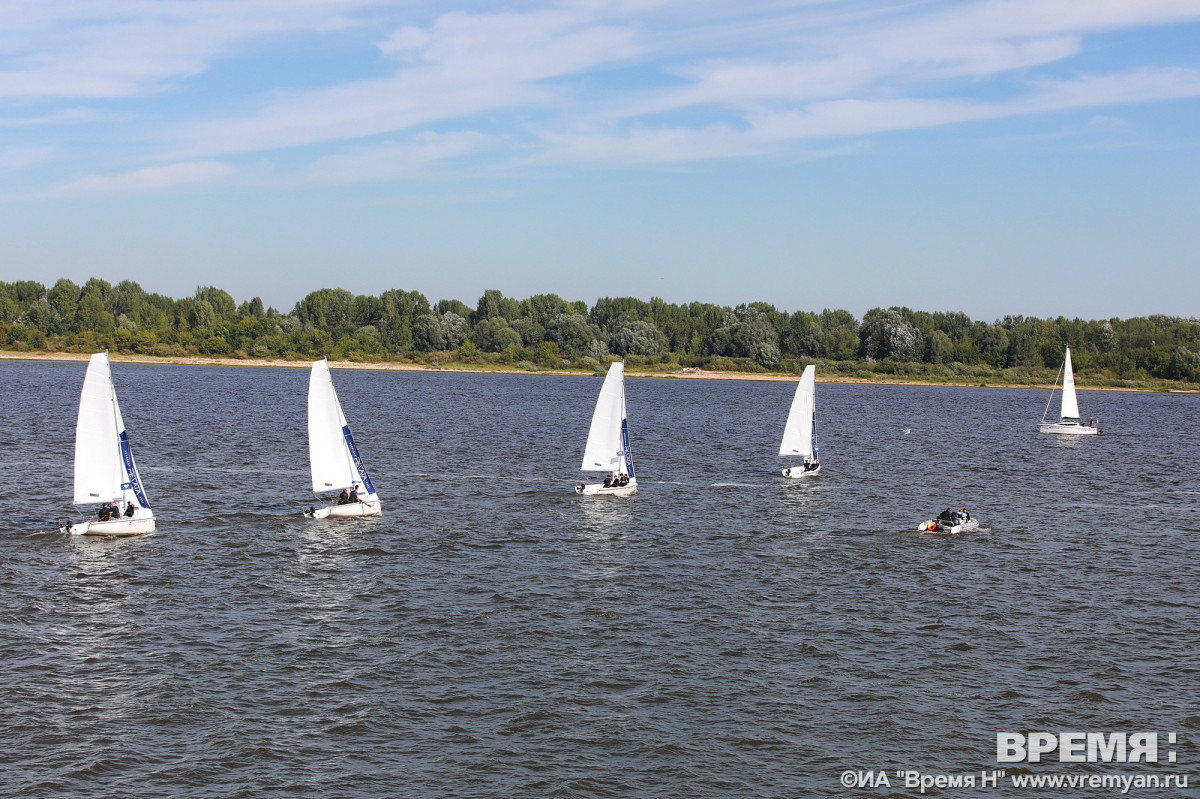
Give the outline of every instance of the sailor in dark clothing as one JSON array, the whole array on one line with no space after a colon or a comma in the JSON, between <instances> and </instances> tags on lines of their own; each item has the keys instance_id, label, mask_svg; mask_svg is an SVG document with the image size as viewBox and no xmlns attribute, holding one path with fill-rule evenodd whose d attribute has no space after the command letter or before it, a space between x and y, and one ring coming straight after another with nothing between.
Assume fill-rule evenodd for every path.
<instances>
[{"instance_id":1,"label":"sailor in dark clothing","mask_svg":"<svg viewBox=\"0 0 1200 799\"><path fill-rule=\"evenodd\" d=\"M133 518L135 511L135 507L131 500L130 502L127 503L127 507L124 513L124 517L129 518Z\"/></svg>"},{"instance_id":2,"label":"sailor in dark clothing","mask_svg":"<svg viewBox=\"0 0 1200 799\"><path fill-rule=\"evenodd\" d=\"M950 507L947 507L944 511L939 514L938 519L941 521L952 522L954 517L954 513Z\"/></svg>"},{"instance_id":3,"label":"sailor in dark clothing","mask_svg":"<svg viewBox=\"0 0 1200 799\"><path fill-rule=\"evenodd\" d=\"M347 502L351 503L360 501L358 495L358 486L359 485L355 484L349 494Z\"/></svg>"},{"instance_id":4,"label":"sailor in dark clothing","mask_svg":"<svg viewBox=\"0 0 1200 799\"><path fill-rule=\"evenodd\" d=\"M344 488L339 495L337 500L337 504L340 505L346 504L350 501L348 491Z\"/></svg>"},{"instance_id":5,"label":"sailor in dark clothing","mask_svg":"<svg viewBox=\"0 0 1200 799\"><path fill-rule=\"evenodd\" d=\"M608 488L613 486L614 477L611 475L609 475L604 478L603 487Z\"/></svg>"},{"instance_id":6,"label":"sailor in dark clothing","mask_svg":"<svg viewBox=\"0 0 1200 799\"><path fill-rule=\"evenodd\" d=\"M621 474L618 482L619 486L623 487L627 485L629 481L629 475Z\"/></svg>"},{"instance_id":7,"label":"sailor in dark clothing","mask_svg":"<svg viewBox=\"0 0 1200 799\"><path fill-rule=\"evenodd\" d=\"M105 502L100 508L98 514L98 521L109 521L112 517L112 510L109 503Z\"/></svg>"}]
</instances>

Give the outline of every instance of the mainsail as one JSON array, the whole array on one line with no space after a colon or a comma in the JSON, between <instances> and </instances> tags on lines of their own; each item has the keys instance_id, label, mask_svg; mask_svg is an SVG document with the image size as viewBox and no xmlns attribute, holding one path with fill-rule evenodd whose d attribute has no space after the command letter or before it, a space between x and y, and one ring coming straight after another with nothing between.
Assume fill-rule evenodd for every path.
<instances>
[{"instance_id":1,"label":"mainsail","mask_svg":"<svg viewBox=\"0 0 1200 799\"><path fill-rule=\"evenodd\" d=\"M77 419L74 473L74 504L92 504L116 501L127 502L134 498L140 507L149 508L129 443L112 380L108 353L92 354L85 376Z\"/></svg>"},{"instance_id":2,"label":"mainsail","mask_svg":"<svg viewBox=\"0 0 1200 799\"><path fill-rule=\"evenodd\" d=\"M815 458L814 445L815 385L815 366L807 365L803 372L796 390L786 423L779 452L779 456L797 456L807 459Z\"/></svg>"},{"instance_id":3,"label":"mainsail","mask_svg":"<svg viewBox=\"0 0 1200 799\"><path fill-rule=\"evenodd\" d=\"M602 386L593 415L581 468L584 472L609 472L615 474L625 474L632 478L634 474L631 454L629 450L624 388L624 363L618 361L611 365Z\"/></svg>"},{"instance_id":4,"label":"mainsail","mask_svg":"<svg viewBox=\"0 0 1200 799\"><path fill-rule=\"evenodd\" d=\"M1063 384L1061 400L1061 419L1078 419L1080 415L1077 400L1070 349L1067 346L1063 368Z\"/></svg>"},{"instance_id":5,"label":"mainsail","mask_svg":"<svg viewBox=\"0 0 1200 799\"><path fill-rule=\"evenodd\" d=\"M323 359L312 363L308 399L308 429L313 492L324 493L360 485L366 491L360 491L360 499L376 501L374 488L359 455L350 430L333 385L327 359Z\"/></svg>"}]
</instances>

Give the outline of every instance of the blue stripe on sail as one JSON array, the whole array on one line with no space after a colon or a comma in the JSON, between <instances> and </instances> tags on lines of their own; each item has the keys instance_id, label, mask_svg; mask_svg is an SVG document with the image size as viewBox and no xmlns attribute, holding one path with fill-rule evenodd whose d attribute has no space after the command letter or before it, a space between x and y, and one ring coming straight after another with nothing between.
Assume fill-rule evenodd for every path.
<instances>
[{"instance_id":1,"label":"blue stripe on sail","mask_svg":"<svg viewBox=\"0 0 1200 799\"><path fill-rule=\"evenodd\" d=\"M344 439L350 453L353 462L361 478L362 483L369 495L375 495L373 485L361 460L350 430L349 425L344 425L342 429Z\"/></svg>"},{"instance_id":2,"label":"blue stripe on sail","mask_svg":"<svg viewBox=\"0 0 1200 799\"><path fill-rule=\"evenodd\" d=\"M150 507L146 498L133 462L132 455L126 432L122 430L119 434L119 443L124 466L129 482L122 485L122 490L133 490L140 506L147 509Z\"/></svg>"},{"instance_id":3,"label":"blue stripe on sail","mask_svg":"<svg viewBox=\"0 0 1200 799\"><path fill-rule=\"evenodd\" d=\"M629 444L629 440L627 423L627 419L622 419L622 427L621 431L623 454L626 466L626 472L632 480L634 477L634 469Z\"/></svg>"}]
</instances>

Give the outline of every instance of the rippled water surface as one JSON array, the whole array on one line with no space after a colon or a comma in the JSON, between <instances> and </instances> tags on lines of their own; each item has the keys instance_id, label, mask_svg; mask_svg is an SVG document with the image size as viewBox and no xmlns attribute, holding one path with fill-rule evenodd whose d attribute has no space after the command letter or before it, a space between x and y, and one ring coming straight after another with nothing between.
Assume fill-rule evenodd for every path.
<instances>
[{"instance_id":1,"label":"rippled water surface","mask_svg":"<svg viewBox=\"0 0 1200 799\"><path fill-rule=\"evenodd\" d=\"M572 494L599 378L335 370L334 380L385 509L381 519L307 521L306 370L114 364L114 378L159 533L125 540L67 538L49 531L70 508L74 423L84 364L0 361L5 429L0 604L0 792L10 796L249 797L292 796L852 796L837 781L847 768L963 773L995 767L995 733L1010 730L1176 730L1179 769L1200 783L1194 739L1200 738L1200 480L1200 396L1081 391L1081 410L1104 420L1106 435L1086 442L1036 434L1044 391L817 384L822 476L790 484L778 477L776 451L794 383L630 379L626 388L640 493L628 500ZM923 537L915 524L949 504L969 506L985 527L962 537ZM1125 773L1160 773L1164 767L1129 766Z\"/></svg>"}]
</instances>

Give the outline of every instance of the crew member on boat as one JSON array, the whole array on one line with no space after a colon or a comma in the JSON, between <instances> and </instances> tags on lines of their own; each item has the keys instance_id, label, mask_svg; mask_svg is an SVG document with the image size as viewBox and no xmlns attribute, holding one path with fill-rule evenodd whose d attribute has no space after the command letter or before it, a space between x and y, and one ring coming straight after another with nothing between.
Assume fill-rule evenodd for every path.
<instances>
[{"instance_id":1,"label":"crew member on boat","mask_svg":"<svg viewBox=\"0 0 1200 799\"><path fill-rule=\"evenodd\" d=\"M346 504L350 501L349 496L347 489L343 488L337 499L337 505L342 505Z\"/></svg>"}]
</instances>

